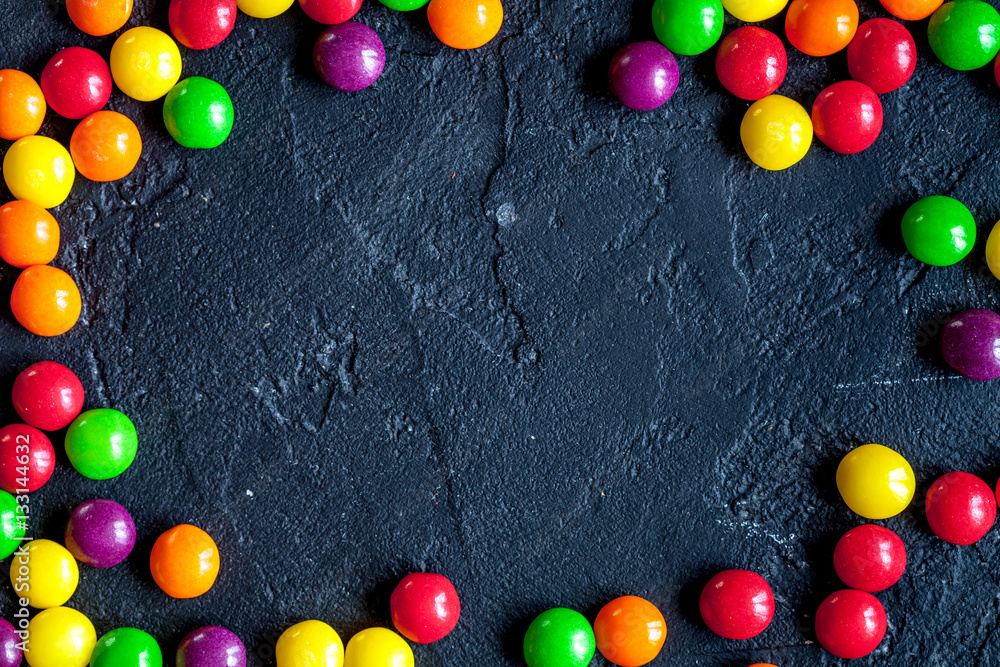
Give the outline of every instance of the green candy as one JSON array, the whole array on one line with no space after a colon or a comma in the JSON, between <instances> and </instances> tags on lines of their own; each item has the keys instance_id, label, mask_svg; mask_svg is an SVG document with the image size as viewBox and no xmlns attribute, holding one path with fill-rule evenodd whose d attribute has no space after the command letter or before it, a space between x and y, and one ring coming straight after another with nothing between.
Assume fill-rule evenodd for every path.
<instances>
[{"instance_id":1,"label":"green candy","mask_svg":"<svg viewBox=\"0 0 1000 667\"><path fill-rule=\"evenodd\" d=\"M705 52L717 43L723 31L724 13L721 0L655 0L652 11L653 27L658 40L672 52L681 55L695 55Z\"/></svg>"},{"instance_id":2,"label":"green candy","mask_svg":"<svg viewBox=\"0 0 1000 667\"><path fill-rule=\"evenodd\" d=\"M410 11L422 8L430 1L428 0L380 0L381 3L391 9L399 11Z\"/></svg>"},{"instance_id":3,"label":"green candy","mask_svg":"<svg viewBox=\"0 0 1000 667\"><path fill-rule=\"evenodd\" d=\"M0 490L0 560L8 558L24 543L22 539L26 533L25 528L27 519L15 497L8 492Z\"/></svg>"},{"instance_id":4,"label":"green candy","mask_svg":"<svg viewBox=\"0 0 1000 667\"><path fill-rule=\"evenodd\" d=\"M947 66L956 70L972 70L982 67L990 62L1000 50L1000 13L990 5L980 0L960 0L944 3L932 16L927 27L930 46L937 57Z\"/></svg>"},{"instance_id":5,"label":"green candy","mask_svg":"<svg viewBox=\"0 0 1000 667\"><path fill-rule=\"evenodd\" d=\"M90 663L91 667L163 667L162 652L155 639L146 632L132 628L120 628L107 633L98 640L93 651Z\"/></svg>"},{"instance_id":6,"label":"green candy","mask_svg":"<svg viewBox=\"0 0 1000 667\"><path fill-rule=\"evenodd\" d=\"M185 79L174 86L166 96L163 109L164 122L168 131L178 144L188 148L210 149L220 145L228 138L234 123L234 111L231 99L225 89L219 84L209 79L195 76Z\"/></svg>"},{"instance_id":7,"label":"green candy","mask_svg":"<svg viewBox=\"0 0 1000 667\"><path fill-rule=\"evenodd\" d=\"M88 478L96 480L110 479L121 474L129 467L136 457L138 444L136 430L130 419L121 412L111 409L97 409L84 412L75 419L68 428L65 438L65 449L72 465L79 473Z\"/></svg>"},{"instance_id":8,"label":"green candy","mask_svg":"<svg viewBox=\"0 0 1000 667\"><path fill-rule=\"evenodd\" d=\"M908 208L903 217L901 226L904 242L908 250L914 257L922 262L936 266L947 266L957 263L971 251L975 242L976 230L974 218L966 206L957 200L947 196L933 195L917 201ZM964 3L977 0L959 0Z\"/></svg>"},{"instance_id":9,"label":"green candy","mask_svg":"<svg viewBox=\"0 0 1000 667\"><path fill-rule=\"evenodd\" d=\"M524 638L524 656L528 667L585 667L590 664L596 648L595 636L590 624L584 616L576 611L563 608L554 608L541 613L530 625Z\"/></svg>"}]
</instances>

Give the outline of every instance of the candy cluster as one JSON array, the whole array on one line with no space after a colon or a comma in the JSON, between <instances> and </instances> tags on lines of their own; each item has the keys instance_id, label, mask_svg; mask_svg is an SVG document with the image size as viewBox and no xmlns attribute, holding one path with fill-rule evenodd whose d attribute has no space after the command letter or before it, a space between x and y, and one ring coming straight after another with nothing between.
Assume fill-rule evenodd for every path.
<instances>
[{"instance_id":1,"label":"candy cluster","mask_svg":"<svg viewBox=\"0 0 1000 667\"><path fill-rule=\"evenodd\" d=\"M716 70L721 84L736 97L752 102L741 123L741 141L751 161L768 170L785 170L805 157L814 135L831 150L844 155L861 152L873 144L882 130L883 109L879 96L903 87L915 70L917 57L914 40L906 27L892 19L874 18L859 25L859 12L855 0L791 0L784 20L786 39L795 48L808 56L825 57L845 50L851 80L835 83L817 94L810 113L793 99L775 94L786 76L787 54L779 36L758 26L741 26L723 38L716 54ZM741 21L750 23L772 18L783 10L787 0L655 0L652 11L653 27L658 40L627 44L614 55L609 68L609 86L623 105L636 110L652 110L662 105L673 95L680 78L675 55L697 55L713 47L722 37L725 10ZM960 0L943 4L938 0L881 0L886 10L899 19L914 21L931 17L926 30L932 50L946 66L960 71L980 68L995 58L1000 50L1000 14L983 0ZM995 63L994 72L1000 82L1000 58Z\"/></svg>"}]
</instances>

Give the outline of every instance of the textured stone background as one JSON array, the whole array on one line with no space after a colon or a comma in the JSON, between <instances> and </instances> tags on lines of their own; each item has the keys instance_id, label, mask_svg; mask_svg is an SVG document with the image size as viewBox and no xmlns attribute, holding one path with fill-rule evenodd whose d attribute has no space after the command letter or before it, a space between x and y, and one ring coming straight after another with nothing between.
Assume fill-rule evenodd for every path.
<instances>
[{"instance_id":1,"label":"textured stone background","mask_svg":"<svg viewBox=\"0 0 1000 667\"><path fill-rule=\"evenodd\" d=\"M311 44L321 29L296 8L271 22L240 16L233 36L209 53L184 50L185 75L208 75L228 87L238 111L236 130L222 149L199 153L176 146L162 127L161 104L138 104L116 92L110 105L138 121L146 148L133 176L112 186L78 181L70 201L55 211L65 238L57 264L76 277L84 296L84 317L71 333L50 341L20 330L4 301L0 337L1 394L24 365L51 357L81 374L91 407L111 406L129 413L140 431L140 457L126 474L110 483L84 480L62 459L52 483L34 496L34 536L59 537L70 508L87 497L110 497L129 505L141 530L140 544L127 565L107 571L86 569L72 605L91 615L101 633L126 624L150 630L170 654L183 634L202 623L222 623L242 635L257 665L269 665L278 633L299 619L322 618L347 637L368 625L389 625L387 597L400 574L435 569L452 577L464 599L463 623L448 640L415 651L420 666L519 664L522 632L535 613L560 604L593 614L611 597L628 593L650 597L666 615L671 633L658 666L835 665L813 642L812 612L838 585L829 560L837 536L859 522L838 499L833 472L841 455L860 442L882 442L908 455L921 479L919 497L938 473L963 468L996 482L997 386L964 381L942 366L933 343L945 315L962 307L995 307L997 285L981 260L986 234L999 215L997 89L990 72L949 72L928 52L924 21L911 25L922 57L911 84L885 97L886 127L874 147L858 157L837 156L817 143L802 163L784 173L761 172L742 155L737 128L747 105L724 94L714 77L713 53L681 60L682 84L668 106L650 113L627 112L608 97L604 72L611 53L627 40L650 38L649 2L511 2L502 35L477 53L452 52L435 41L423 12L396 14L369 0L360 15L386 42L388 66L374 89L347 96L322 86L310 67ZM1000 660L998 530L973 547L949 547L933 538L918 506L888 522L908 544L911 564L904 581L883 595L891 628L878 653L856 665L988 665ZM754 568L769 578L779 600L775 621L764 635L743 644L718 640L698 622L697 595L709 575L727 566ZM980 243L962 265L929 271L904 253L897 219L910 200L939 192L968 203L980 224ZM159 532L182 521L198 524L218 538L224 570L212 593L192 601L167 600L148 576L148 551ZM92 39L73 29L63 8L36 0L6 0L0 19L0 64L37 74L56 49L82 43L108 55L113 39ZM789 78L779 92L808 103L822 87L846 76L845 55L813 60L790 50ZM167 1L140 2L131 23L166 28ZM73 125L50 114L44 132L67 142ZM7 294L17 274L5 266L0 273ZM886 15L866 1L862 17Z\"/></svg>"}]
</instances>

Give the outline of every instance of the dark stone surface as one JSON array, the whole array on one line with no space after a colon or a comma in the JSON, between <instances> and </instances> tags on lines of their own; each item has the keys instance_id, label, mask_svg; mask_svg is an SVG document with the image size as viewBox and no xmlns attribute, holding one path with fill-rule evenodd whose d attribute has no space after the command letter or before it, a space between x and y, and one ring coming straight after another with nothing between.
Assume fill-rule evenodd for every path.
<instances>
[{"instance_id":1,"label":"dark stone surface","mask_svg":"<svg viewBox=\"0 0 1000 667\"><path fill-rule=\"evenodd\" d=\"M843 158L816 144L802 163L783 173L764 173L742 155L737 128L747 104L725 95L713 76L713 54L680 59L682 80L673 101L654 113L628 112L608 97L604 72L611 54L627 40L651 38L648 2L511 3L501 36L473 54L449 50L435 41L423 13L395 14L370 0L360 15L386 42L387 68L374 89L342 95L322 85L310 67L311 44L321 30L296 8L271 22L240 16L233 36L211 52L184 51L186 75L206 75L226 85L238 110L235 132L222 148L202 153L175 146L162 126L160 103L138 104L116 93L110 105L138 121L146 147L134 175L114 185L77 182L70 201L55 211L65 239L56 264L75 276L85 297L82 321L53 341L20 330L4 301L0 353L5 393L17 371L37 359L55 359L77 370L88 392L87 406L120 408L136 420L140 457L123 477L106 483L84 480L62 459L51 484L32 498L34 536L58 537L73 505L96 495L118 500L134 511L140 542L127 564L104 571L86 568L72 605L92 616L100 632L131 624L155 633L169 654L192 627L221 623L243 636L256 664L269 665L273 642L287 625L310 617L326 620L346 638L368 625L389 625L388 594L402 573L424 568L450 575L464 599L463 621L448 640L415 650L419 666L520 664L520 636L535 613L560 604L593 615L611 596L645 595L663 610L671 631L659 665L739 667L758 660L788 666L837 664L813 644L812 615L821 599L838 588L830 557L838 534L861 522L839 501L833 475L838 459L856 443L879 442L903 451L920 475L919 497L938 473L961 468L996 482L997 385L968 382L943 366L933 342L950 311L996 305L997 284L986 269L981 248L999 213L997 91L990 72L950 72L930 55L922 22L911 24L922 57L911 84L884 97L886 129L870 151ZM856 665L995 664L1000 658L998 529L972 548L942 544L931 535L918 505L884 524L900 532L910 551L905 579L883 594L891 628L878 653ZM779 603L774 624L758 639L736 644L713 637L697 618L697 592L714 570L753 568L770 580ZM902 208L920 195L952 194L970 206L980 226L976 250L958 266L928 270L906 255L897 229ZM192 601L169 601L152 583L146 559L156 535L181 521L198 524L218 538L224 570L212 593ZM0 17L0 65L37 73L56 49L82 43L108 55L113 39L92 39L73 29L64 10L35 0L8 0ZM817 60L790 51L789 78L779 91L809 104L822 87L847 75L844 54ZM140 2L132 21L166 29L167 1ZM73 125L50 115L44 132L67 142ZM0 274L6 292L17 274L6 266ZM866 1L862 17L885 15Z\"/></svg>"}]
</instances>

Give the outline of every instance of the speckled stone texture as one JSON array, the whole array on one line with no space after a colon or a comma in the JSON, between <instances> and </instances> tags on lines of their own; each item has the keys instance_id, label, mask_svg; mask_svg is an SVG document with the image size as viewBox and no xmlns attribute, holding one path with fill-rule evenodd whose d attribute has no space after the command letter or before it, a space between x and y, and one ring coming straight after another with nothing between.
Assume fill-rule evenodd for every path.
<instances>
[{"instance_id":1,"label":"speckled stone texture","mask_svg":"<svg viewBox=\"0 0 1000 667\"><path fill-rule=\"evenodd\" d=\"M388 598L399 577L415 568L446 572L463 598L462 621L445 641L414 650L420 667L519 665L523 634L534 615L556 604L594 614L621 593L646 596L660 606L671 630L657 667L841 664L816 647L812 614L838 588L831 557L839 535L858 524L837 495L834 474L840 457L858 443L879 442L904 452L919 475L918 499L940 473L959 468L997 481L998 385L961 379L941 361L936 341L951 312L997 305L997 284L982 258L987 232L1000 215L1000 95L989 71L955 73L932 59L921 22L911 23L921 59L911 83L884 98L885 128L871 150L838 156L819 145L788 172L765 173L742 155L738 125L748 105L726 94L714 78L714 52L680 60L681 84L668 105L647 114L624 110L607 91L607 63L622 43L652 38L648 2L510 2L502 34L482 50L460 53L437 44L422 12L398 15L369 0L358 15L387 45L386 72L371 89L352 95L331 90L314 73L310 53L321 28L295 8L271 22L239 16L233 35L216 50L184 53L184 75L212 76L230 91L238 114L233 134L221 148L201 153L176 146L163 128L160 103L139 104L114 93L111 106L137 120L145 152L134 174L116 185L78 182L68 203L55 211L65 239L57 263L81 283L83 321L60 339L39 339L18 328L5 304L0 325L1 392L28 363L49 357L78 371L88 392L87 406L119 408L135 420L141 439L138 460L122 477L106 482L84 480L61 456L53 481L33 497L32 537L60 537L71 508L89 497L108 497L129 507L141 535L127 563L108 570L85 569L72 604L94 618L99 634L127 624L153 633L171 656L178 640L200 625L226 625L245 641L252 665L269 665L278 633L296 621L318 617L347 637L367 626L390 624ZM946 546L931 534L919 506L887 522L909 546L910 569L898 585L878 595L889 615L888 637L874 656L855 665L990 665L1000 660L999 529L972 547ZM898 226L904 207L927 194L949 194L969 204L980 226L976 249L956 267L927 268L905 253ZM776 619L763 635L742 644L717 639L698 619L698 595L711 574L726 568L756 569L775 589ZM222 574L210 594L188 602L166 599L150 578L147 559L155 536L183 521L200 525L221 545ZM75 43L108 53L113 40L89 38L72 28L64 10L31 0L13 0L0 15L0 63L38 74L52 52ZM845 55L815 60L789 49L789 74L780 92L805 103L847 72ZM166 28L167 2L141 2L132 20ZM67 142L73 125L50 114L44 132ZM877 3L865 1L862 17L884 16ZM8 292L17 272L4 266L0 281ZM15 602L5 594L0 613L12 614Z\"/></svg>"}]
</instances>

